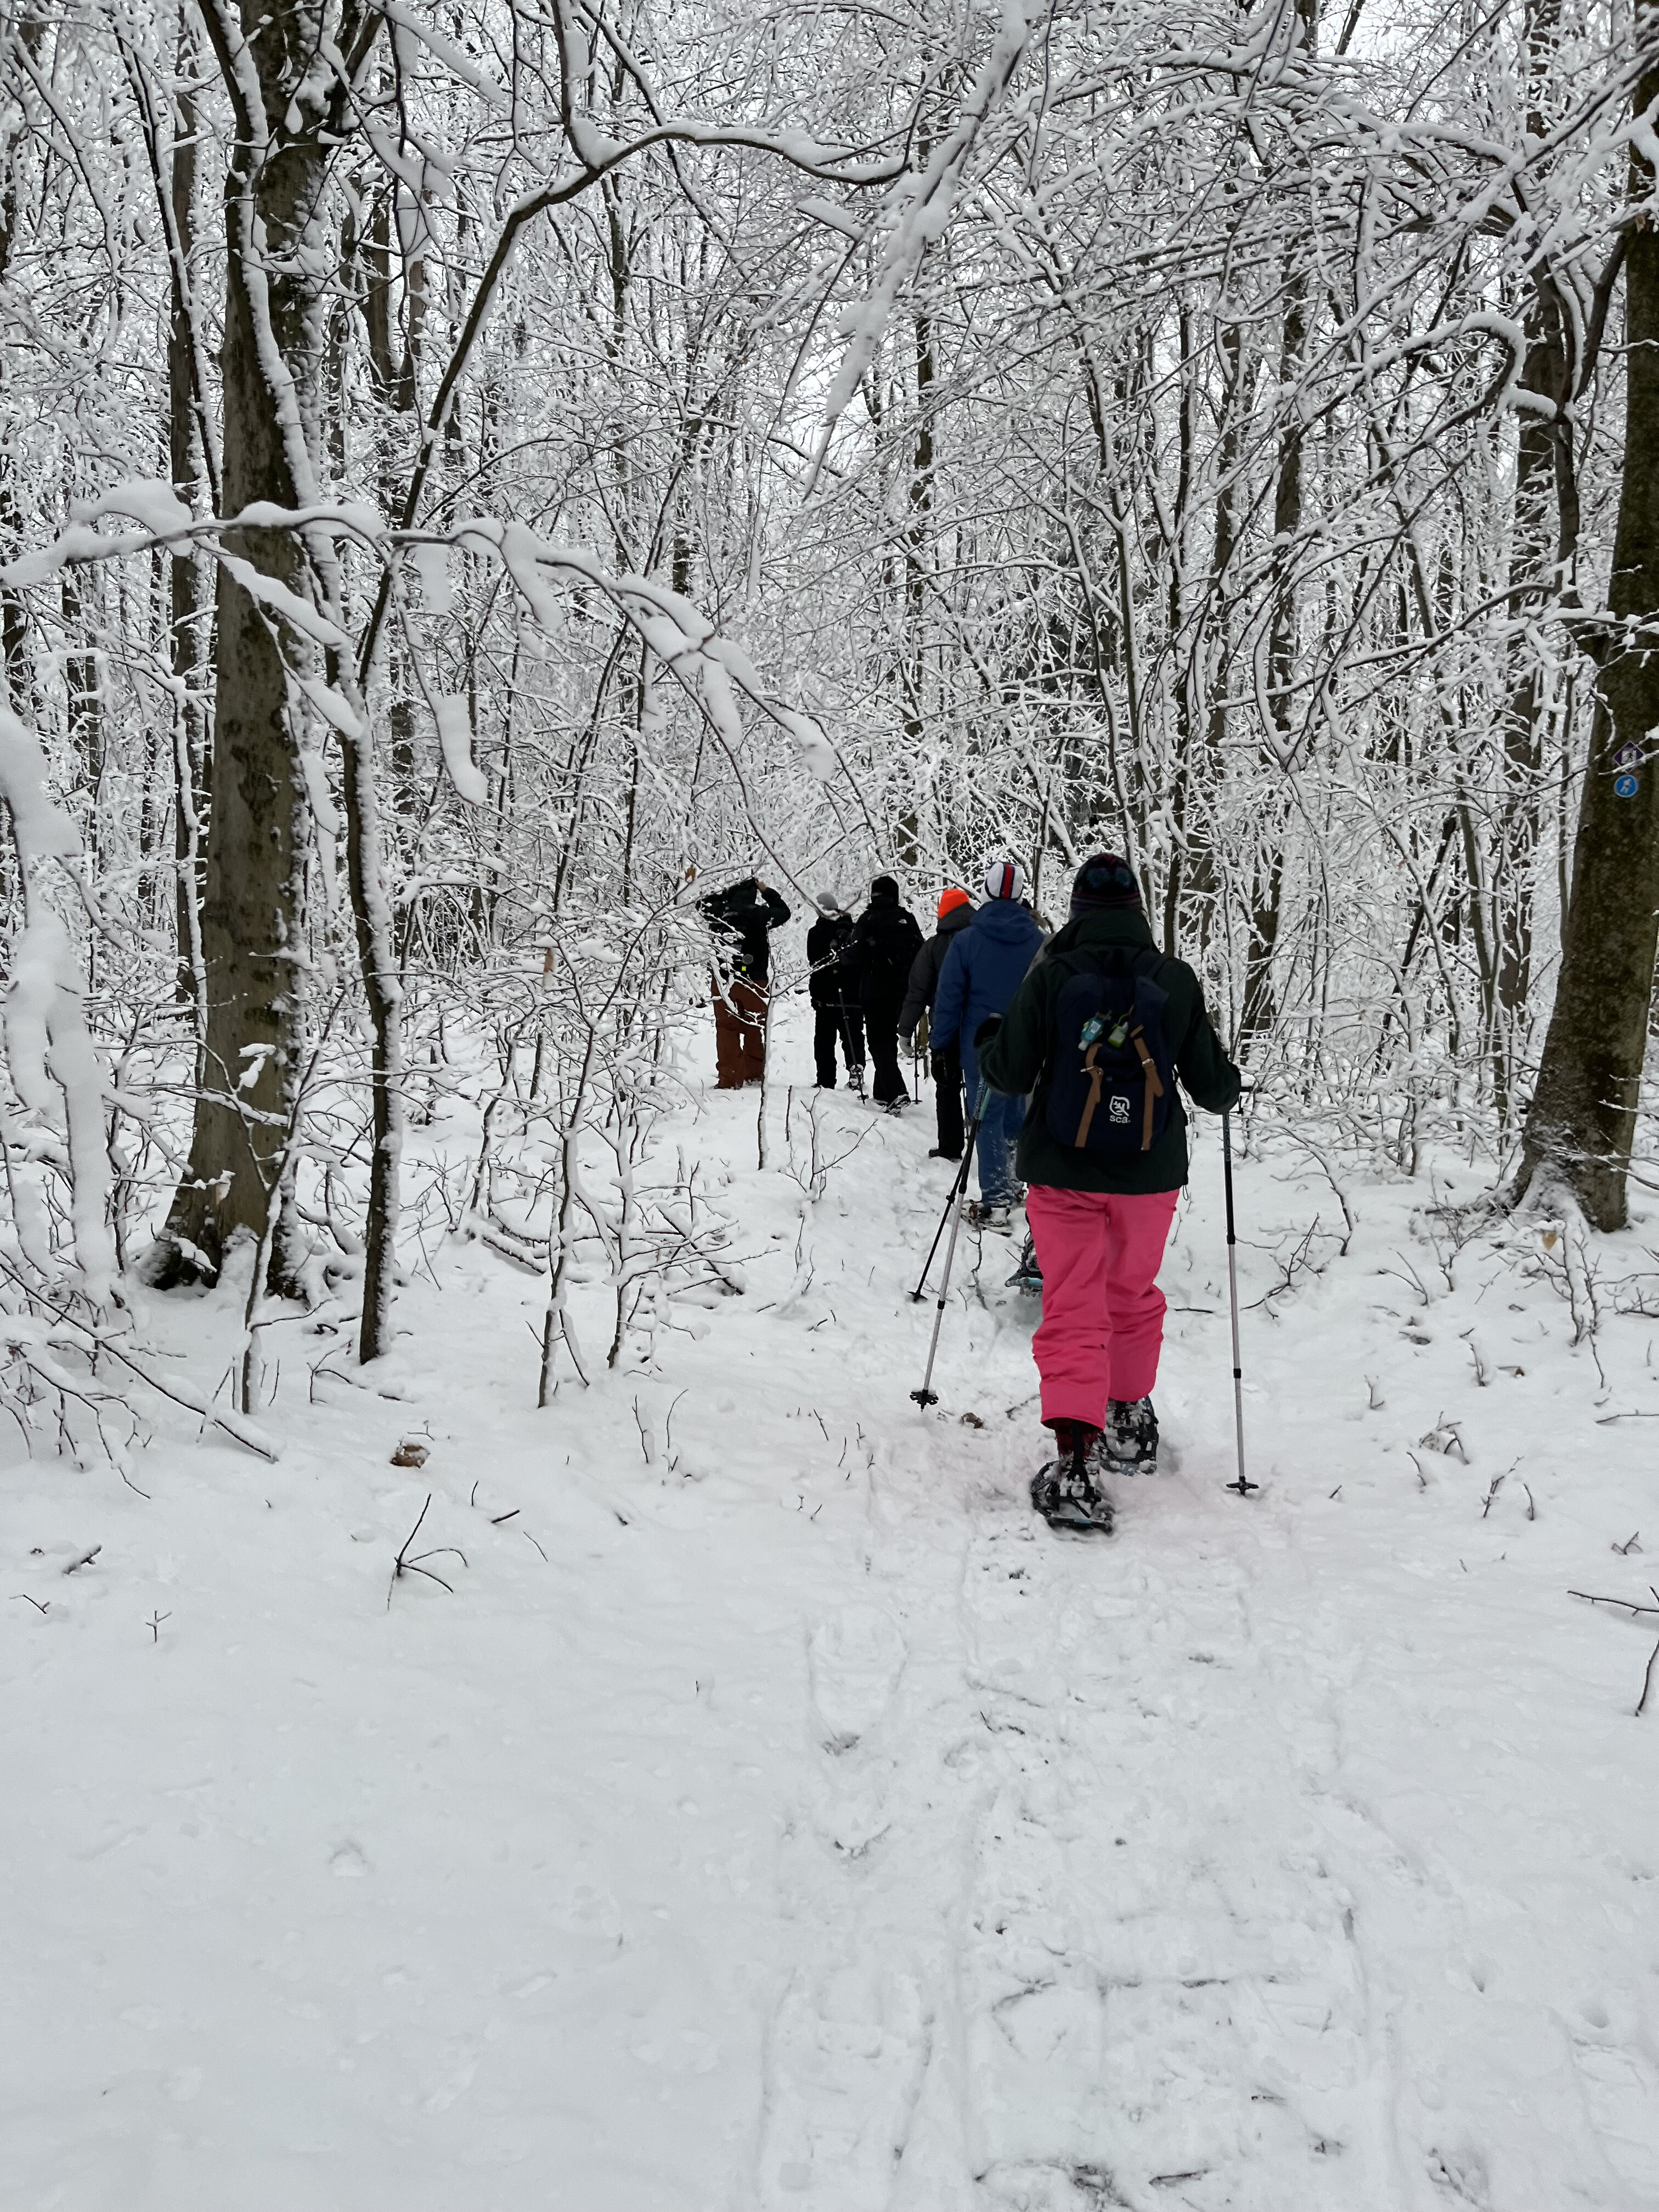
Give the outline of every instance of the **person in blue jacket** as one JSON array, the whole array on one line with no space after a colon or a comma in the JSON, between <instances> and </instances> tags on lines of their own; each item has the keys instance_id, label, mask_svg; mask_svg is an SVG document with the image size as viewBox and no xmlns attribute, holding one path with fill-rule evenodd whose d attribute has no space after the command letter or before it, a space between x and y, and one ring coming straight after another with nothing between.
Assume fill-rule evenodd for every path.
<instances>
[{"instance_id":1,"label":"person in blue jacket","mask_svg":"<svg viewBox=\"0 0 1659 2212\"><path fill-rule=\"evenodd\" d=\"M974 1039L985 1020L1005 1013L1043 941L1043 933L1022 900L1026 883L1016 862L1004 858L990 864L984 878L985 900L969 926L952 938L940 974L931 1030L933 1049L959 1054L970 1112L979 1099L980 1078ZM986 1099L976 1147L981 1200L966 1210L970 1223L1002 1231L1009 1230L1020 1192L1013 1160L1013 1143L1024 1121L1024 1098L991 1092Z\"/></svg>"}]
</instances>

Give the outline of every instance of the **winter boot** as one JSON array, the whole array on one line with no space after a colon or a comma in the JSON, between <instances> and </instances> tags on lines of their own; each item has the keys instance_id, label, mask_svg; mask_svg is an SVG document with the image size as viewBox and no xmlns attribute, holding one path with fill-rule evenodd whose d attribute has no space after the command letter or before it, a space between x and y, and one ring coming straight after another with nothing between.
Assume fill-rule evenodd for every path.
<instances>
[{"instance_id":1,"label":"winter boot","mask_svg":"<svg viewBox=\"0 0 1659 2212\"><path fill-rule=\"evenodd\" d=\"M1097 1483L1091 1464L1092 1448L1098 1445L1100 1432L1084 1423L1059 1419L1048 1424L1054 1432L1058 1457L1044 1464L1032 1480L1032 1504L1051 1526L1109 1534L1113 1531L1113 1505Z\"/></svg>"},{"instance_id":2,"label":"winter boot","mask_svg":"<svg viewBox=\"0 0 1659 2212\"><path fill-rule=\"evenodd\" d=\"M1109 1401L1103 1443L1109 1463L1123 1473L1152 1474L1157 1472L1159 1427L1151 1396L1133 1401Z\"/></svg>"}]
</instances>

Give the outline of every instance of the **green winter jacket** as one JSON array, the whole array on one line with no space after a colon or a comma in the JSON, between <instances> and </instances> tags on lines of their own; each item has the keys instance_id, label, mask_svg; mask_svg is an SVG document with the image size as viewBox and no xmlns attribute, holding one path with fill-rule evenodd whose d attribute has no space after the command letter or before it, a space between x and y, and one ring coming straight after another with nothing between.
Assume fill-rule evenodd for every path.
<instances>
[{"instance_id":1,"label":"green winter jacket","mask_svg":"<svg viewBox=\"0 0 1659 2212\"><path fill-rule=\"evenodd\" d=\"M1126 908L1088 912L1069 922L1037 957L1007 1010L1000 1031L979 1051L980 1073L996 1091L1009 1095L1033 1094L1016 1151L1018 1174L1028 1184L1129 1194L1178 1189L1188 1180L1187 1118L1178 1091L1171 1098L1168 1126L1149 1152L1113 1158L1074 1149L1054 1137L1047 1124L1044 1094L1054 1004L1064 984L1119 947L1151 948L1154 941L1143 912ZM1198 977L1186 963L1166 956L1147 972L1168 995L1162 1016L1164 1035L1181 1083L1198 1105L1214 1113L1232 1107L1240 1095L1243 1079L1224 1050L1209 1020Z\"/></svg>"}]
</instances>

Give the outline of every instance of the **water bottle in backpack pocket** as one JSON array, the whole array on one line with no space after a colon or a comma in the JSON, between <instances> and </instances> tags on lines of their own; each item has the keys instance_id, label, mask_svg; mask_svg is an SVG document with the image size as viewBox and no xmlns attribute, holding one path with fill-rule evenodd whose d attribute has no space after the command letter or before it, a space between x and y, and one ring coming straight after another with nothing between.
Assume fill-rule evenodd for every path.
<instances>
[{"instance_id":1,"label":"water bottle in backpack pocket","mask_svg":"<svg viewBox=\"0 0 1659 2212\"><path fill-rule=\"evenodd\" d=\"M1050 1133L1073 1148L1109 1158L1150 1152L1169 1125L1175 1075L1161 1018L1169 995L1143 970L1142 963L1156 963L1158 955L1141 952L1107 969L1075 975L1064 984L1055 1003L1049 1046L1046 1118Z\"/></svg>"}]
</instances>

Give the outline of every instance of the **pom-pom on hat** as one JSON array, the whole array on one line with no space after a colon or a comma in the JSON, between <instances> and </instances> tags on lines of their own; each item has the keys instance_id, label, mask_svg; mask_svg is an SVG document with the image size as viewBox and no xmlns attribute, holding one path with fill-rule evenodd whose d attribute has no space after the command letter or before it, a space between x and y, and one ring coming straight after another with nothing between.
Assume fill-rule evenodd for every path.
<instances>
[{"instance_id":1,"label":"pom-pom on hat","mask_svg":"<svg viewBox=\"0 0 1659 2212\"><path fill-rule=\"evenodd\" d=\"M1116 854L1100 853L1090 856L1080 867L1073 887L1070 903L1073 915L1092 910L1136 908L1142 904L1140 888L1134 872L1125 860Z\"/></svg>"},{"instance_id":2,"label":"pom-pom on hat","mask_svg":"<svg viewBox=\"0 0 1659 2212\"><path fill-rule=\"evenodd\" d=\"M837 890L832 886L824 886L816 894L815 902L820 913L828 918L836 918L846 910Z\"/></svg>"},{"instance_id":3,"label":"pom-pom on hat","mask_svg":"<svg viewBox=\"0 0 1659 2212\"><path fill-rule=\"evenodd\" d=\"M950 886L943 892L937 904L937 917L942 921L947 915L959 907L970 902L968 892L960 887Z\"/></svg>"},{"instance_id":4,"label":"pom-pom on hat","mask_svg":"<svg viewBox=\"0 0 1659 2212\"><path fill-rule=\"evenodd\" d=\"M1024 896L1026 883L1022 871L1013 860L1005 858L992 862L987 869L984 878L984 888L988 898L1016 900Z\"/></svg>"}]
</instances>

